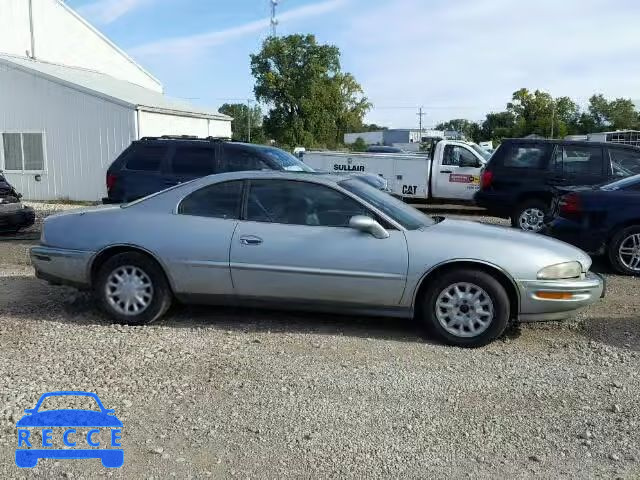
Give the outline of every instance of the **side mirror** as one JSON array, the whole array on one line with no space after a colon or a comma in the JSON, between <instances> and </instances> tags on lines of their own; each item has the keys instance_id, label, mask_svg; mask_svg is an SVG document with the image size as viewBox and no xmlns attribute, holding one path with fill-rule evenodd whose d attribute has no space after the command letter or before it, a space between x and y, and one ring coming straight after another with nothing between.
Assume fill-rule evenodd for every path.
<instances>
[{"instance_id":1,"label":"side mirror","mask_svg":"<svg viewBox=\"0 0 640 480\"><path fill-rule=\"evenodd\" d=\"M349 222L349 227L370 234L374 237L380 239L384 239L389 237L389 233L375 220L367 216L358 215L351 218Z\"/></svg>"}]
</instances>

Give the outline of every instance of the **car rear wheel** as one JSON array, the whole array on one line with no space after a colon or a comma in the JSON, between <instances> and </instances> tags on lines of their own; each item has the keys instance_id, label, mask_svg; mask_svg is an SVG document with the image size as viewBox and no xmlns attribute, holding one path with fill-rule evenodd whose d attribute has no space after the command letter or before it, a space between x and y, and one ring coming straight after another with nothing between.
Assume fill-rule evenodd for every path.
<instances>
[{"instance_id":1,"label":"car rear wheel","mask_svg":"<svg viewBox=\"0 0 640 480\"><path fill-rule=\"evenodd\" d=\"M542 200L532 200L526 201L517 207L511 217L512 226L521 230L535 233L539 232L543 229L545 216L548 210L548 207Z\"/></svg>"},{"instance_id":2,"label":"car rear wheel","mask_svg":"<svg viewBox=\"0 0 640 480\"><path fill-rule=\"evenodd\" d=\"M617 233L609 244L608 251L608 255L611 263L615 270L623 274L640 276L640 226L630 226Z\"/></svg>"},{"instance_id":3,"label":"car rear wheel","mask_svg":"<svg viewBox=\"0 0 640 480\"><path fill-rule=\"evenodd\" d=\"M461 347L480 347L486 345L501 335L506 329L510 316L510 302L504 287L490 274L478 270L466 269L448 271L431 282L424 294L422 308L419 314L422 323L428 331L448 344Z\"/></svg>"},{"instance_id":4,"label":"car rear wheel","mask_svg":"<svg viewBox=\"0 0 640 480\"><path fill-rule=\"evenodd\" d=\"M163 271L159 265L152 259L143 254L135 252L124 252L110 258L100 267L95 284L94 292L103 310L113 318L115 322L134 325L140 325L152 322L161 317L170 307L172 298L171 291Z\"/></svg>"}]
</instances>

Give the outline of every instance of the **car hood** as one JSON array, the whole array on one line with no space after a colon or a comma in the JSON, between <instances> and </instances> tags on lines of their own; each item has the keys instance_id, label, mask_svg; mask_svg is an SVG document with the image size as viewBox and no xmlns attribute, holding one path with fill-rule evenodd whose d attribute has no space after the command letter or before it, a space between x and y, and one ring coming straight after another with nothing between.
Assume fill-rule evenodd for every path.
<instances>
[{"instance_id":1,"label":"car hood","mask_svg":"<svg viewBox=\"0 0 640 480\"><path fill-rule=\"evenodd\" d=\"M533 269L569 261L580 261L585 271L591 267L591 258L583 251L564 242L539 234L532 233L501 226L484 224L472 221L446 219L431 227L425 228L422 232L425 240L430 237L430 241L436 238L439 245L447 245L449 252L453 251L456 258L470 258L489 261L497 265L518 267L509 270L522 271L532 269L520 268L527 265Z\"/></svg>"},{"instance_id":2,"label":"car hood","mask_svg":"<svg viewBox=\"0 0 640 480\"><path fill-rule=\"evenodd\" d=\"M115 416L100 412L88 410L70 410L51 410L25 415L16 424L17 427L122 427L122 422Z\"/></svg>"}]
</instances>

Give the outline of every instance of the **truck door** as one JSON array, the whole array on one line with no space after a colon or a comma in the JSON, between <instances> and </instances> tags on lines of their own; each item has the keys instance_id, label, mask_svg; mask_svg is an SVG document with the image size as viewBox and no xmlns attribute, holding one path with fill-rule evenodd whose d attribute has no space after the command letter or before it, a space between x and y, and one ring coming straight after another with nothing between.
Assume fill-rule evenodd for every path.
<instances>
[{"instance_id":1,"label":"truck door","mask_svg":"<svg viewBox=\"0 0 640 480\"><path fill-rule=\"evenodd\" d=\"M436 147L432 178L433 191L432 196L439 199L472 200L474 194L479 188L480 171L483 163L478 155L470 148L465 145L442 142Z\"/></svg>"}]
</instances>

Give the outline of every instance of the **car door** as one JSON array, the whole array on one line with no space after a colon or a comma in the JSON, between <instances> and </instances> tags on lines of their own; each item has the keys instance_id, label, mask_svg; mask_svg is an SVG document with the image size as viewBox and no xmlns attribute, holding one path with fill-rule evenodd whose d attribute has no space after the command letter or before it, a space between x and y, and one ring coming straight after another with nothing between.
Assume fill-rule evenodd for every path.
<instances>
[{"instance_id":1,"label":"car door","mask_svg":"<svg viewBox=\"0 0 640 480\"><path fill-rule=\"evenodd\" d=\"M440 168L433 172L434 187L433 196L437 198L465 200L472 200L474 194L479 188L480 168L481 162L477 155L468 147L461 145L449 144L444 146L443 154Z\"/></svg>"},{"instance_id":2,"label":"car door","mask_svg":"<svg viewBox=\"0 0 640 480\"><path fill-rule=\"evenodd\" d=\"M233 233L237 225L240 214L242 199L243 181L229 181L209 185L193 192L180 202L171 228L176 234L176 240L156 239L162 246L160 251L163 258L168 261L176 289L176 293L184 295L207 296L234 295L229 264L229 250Z\"/></svg>"},{"instance_id":3,"label":"car door","mask_svg":"<svg viewBox=\"0 0 640 480\"><path fill-rule=\"evenodd\" d=\"M211 144L198 145L184 144L179 144L174 147L169 165L169 169L164 178L165 188L181 183L216 173L215 162L215 145Z\"/></svg>"},{"instance_id":4,"label":"car door","mask_svg":"<svg viewBox=\"0 0 640 480\"><path fill-rule=\"evenodd\" d=\"M569 145L558 145L555 150L552 160L551 165L552 174L549 178L549 183L555 186L578 185L593 185L604 181L608 175L607 169L605 165L602 147L598 146L578 145L567 144Z\"/></svg>"},{"instance_id":5,"label":"car door","mask_svg":"<svg viewBox=\"0 0 640 480\"><path fill-rule=\"evenodd\" d=\"M383 240L348 227L349 219L356 215L371 215L363 205L339 191L327 186L309 182L274 179L251 180L248 190L245 220L240 221L233 237L230 252L231 272L236 295L286 301L323 302L368 305L393 306L399 303L405 286L408 258L406 242L403 231L389 230L390 236Z\"/></svg>"}]
</instances>

